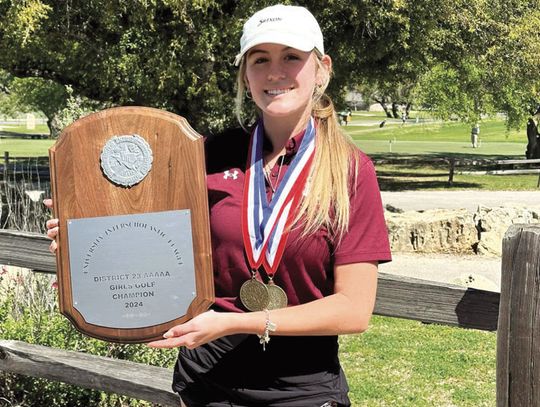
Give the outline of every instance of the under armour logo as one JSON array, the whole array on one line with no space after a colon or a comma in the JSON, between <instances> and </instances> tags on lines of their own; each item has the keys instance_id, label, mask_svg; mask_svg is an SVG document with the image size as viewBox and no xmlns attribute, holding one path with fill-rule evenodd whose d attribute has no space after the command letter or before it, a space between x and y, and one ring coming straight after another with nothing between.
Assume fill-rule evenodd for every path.
<instances>
[{"instance_id":1,"label":"under armour logo","mask_svg":"<svg viewBox=\"0 0 540 407\"><path fill-rule=\"evenodd\" d=\"M232 173L228 170L226 170L225 172L224 170L224 175L223 177L224 179L233 178L235 181L238 177L238 171L236 170L235 169Z\"/></svg>"}]
</instances>

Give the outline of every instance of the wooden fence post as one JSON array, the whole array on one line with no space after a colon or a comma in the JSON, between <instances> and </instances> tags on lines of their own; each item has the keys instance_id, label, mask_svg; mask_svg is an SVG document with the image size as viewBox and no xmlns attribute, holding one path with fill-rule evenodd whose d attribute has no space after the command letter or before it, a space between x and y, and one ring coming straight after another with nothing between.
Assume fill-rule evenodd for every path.
<instances>
[{"instance_id":1,"label":"wooden fence post","mask_svg":"<svg viewBox=\"0 0 540 407\"><path fill-rule=\"evenodd\" d=\"M505 234L503 242L501 291L497 341L497 407L540 406L540 225L512 225Z\"/></svg>"}]
</instances>

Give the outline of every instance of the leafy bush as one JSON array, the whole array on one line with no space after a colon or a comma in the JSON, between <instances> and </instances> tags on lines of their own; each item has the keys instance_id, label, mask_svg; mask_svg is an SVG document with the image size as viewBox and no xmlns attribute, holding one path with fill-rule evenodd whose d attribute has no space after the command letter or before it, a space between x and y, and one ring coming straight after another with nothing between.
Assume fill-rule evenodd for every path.
<instances>
[{"instance_id":1,"label":"leafy bush","mask_svg":"<svg viewBox=\"0 0 540 407\"><path fill-rule=\"evenodd\" d=\"M67 319L58 313L56 302L56 293L53 282L54 276L33 273L26 271L9 272L3 267L0 277L0 338L16 340L52 347L144 363L165 367L172 367L176 358L176 350L166 351L148 348L144 345L130 345L114 344L86 337L75 330ZM150 406L150 403L121 396L31 377L0 372L0 407L15 406L48 406L52 407L79 406Z\"/></svg>"}]
</instances>

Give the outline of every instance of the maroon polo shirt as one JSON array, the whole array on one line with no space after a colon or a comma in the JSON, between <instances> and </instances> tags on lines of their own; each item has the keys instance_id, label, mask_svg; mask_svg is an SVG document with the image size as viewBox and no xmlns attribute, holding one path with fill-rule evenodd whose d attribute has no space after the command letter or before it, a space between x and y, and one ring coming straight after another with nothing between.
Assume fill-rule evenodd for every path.
<instances>
[{"instance_id":1,"label":"maroon polo shirt","mask_svg":"<svg viewBox=\"0 0 540 407\"><path fill-rule=\"evenodd\" d=\"M290 306L305 303L333 294L334 279L333 272L335 265L372 261L385 262L391 260L388 237L380 194L373 164L365 154L358 150L359 166L357 181L350 195L351 204L349 228L342 240L336 243L326 229L322 228L312 235L301 237L301 229L294 227L289 235L283 255L274 277L275 283L285 290ZM215 308L226 311L241 312L245 311L238 297L241 285L251 277L250 268L246 258L242 236L242 206L247 153L250 135L239 128L207 139L205 144L207 163L207 181L209 200L213 263L216 295ZM270 175L272 186L276 187L284 176L291 161L299 148L304 132L288 141L285 158L277 162ZM271 198L271 189L267 181L267 195ZM271 143L266 139L265 147L271 150Z\"/></svg>"}]
</instances>

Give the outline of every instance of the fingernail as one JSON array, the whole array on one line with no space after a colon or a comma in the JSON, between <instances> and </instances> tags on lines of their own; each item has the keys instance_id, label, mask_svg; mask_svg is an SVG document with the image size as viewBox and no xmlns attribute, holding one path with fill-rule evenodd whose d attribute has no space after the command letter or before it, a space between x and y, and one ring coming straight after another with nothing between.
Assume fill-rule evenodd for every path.
<instances>
[{"instance_id":1,"label":"fingernail","mask_svg":"<svg viewBox=\"0 0 540 407\"><path fill-rule=\"evenodd\" d=\"M167 332L162 336L165 338L171 338L173 336L171 332Z\"/></svg>"}]
</instances>

